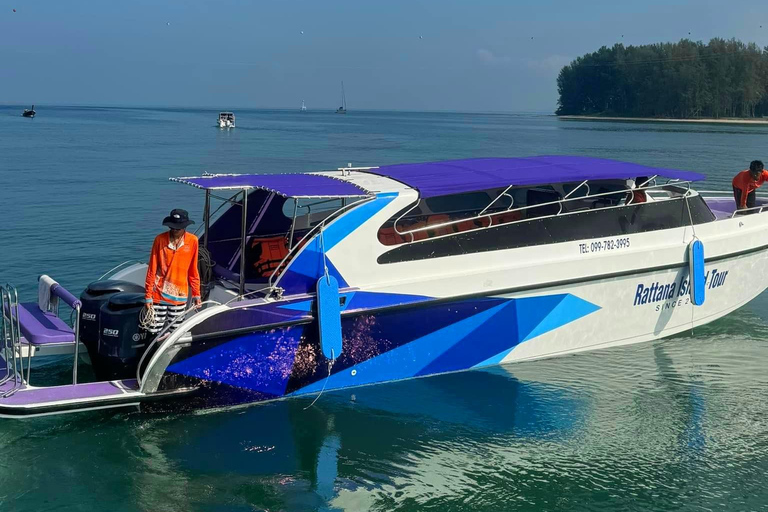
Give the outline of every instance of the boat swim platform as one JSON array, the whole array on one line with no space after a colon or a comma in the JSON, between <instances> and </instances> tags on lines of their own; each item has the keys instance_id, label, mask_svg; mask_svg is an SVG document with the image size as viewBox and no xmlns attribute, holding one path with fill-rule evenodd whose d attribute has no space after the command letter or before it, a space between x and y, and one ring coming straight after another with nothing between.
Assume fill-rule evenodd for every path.
<instances>
[{"instance_id":1,"label":"boat swim platform","mask_svg":"<svg viewBox=\"0 0 768 512\"><path fill-rule=\"evenodd\" d=\"M189 388L167 392L147 394L140 392L137 379L131 379L82 383L55 386L35 387L15 380L12 372L10 379L5 380L8 375L4 362L1 357L2 366L0 370L0 381L6 380L0 386L0 418L10 418L29 417L125 407L137 407L143 402L154 401L191 392L195 388Z\"/></svg>"},{"instance_id":2,"label":"boat swim platform","mask_svg":"<svg viewBox=\"0 0 768 512\"><path fill-rule=\"evenodd\" d=\"M19 383L12 374L0 387L0 417L32 416L116 407L137 406L144 394L139 391L136 379L117 381L96 382L55 386L37 387ZM6 368L0 368L0 381L8 376Z\"/></svg>"}]
</instances>

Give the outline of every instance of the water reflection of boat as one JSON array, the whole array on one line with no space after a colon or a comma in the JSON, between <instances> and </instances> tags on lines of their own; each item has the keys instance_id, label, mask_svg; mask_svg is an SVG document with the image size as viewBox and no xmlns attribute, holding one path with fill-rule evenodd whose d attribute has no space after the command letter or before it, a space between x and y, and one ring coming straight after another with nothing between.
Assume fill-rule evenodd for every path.
<instances>
[{"instance_id":1,"label":"water reflection of boat","mask_svg":"<svg viewBox=\"0 0 768 512\"><path fill-rule=\"evenodd\" d=\"M481 159L285 175L210 175L173 179L205 191L205 225L201 244L216 263L206 284L208 307L190 311L176 331L161 342L150 342L136 326L143 302L134 289L143 285L147 265L134 263L89 286L80 302L62 288L50 289L77 310L83 327L81 339L94 357L96 372L126 367L119 380L51 388L31 388L15 362L7 366L9 398L0 398L0 413L21 414L120 405L174 397L188 401L190 407L250 403L561 355L664 338L724 316L761 293L767 287L765 251L768 246L768 216L761 205L748 212L735 212L732 197L706 198L689 187L701 174L591 158L557 156L510 159ZM57 346L77 347L77 334L61 322L56 333L44 325L52 319L32 304L19 306L20 329L12 329L7 355L25 355L30 346L65 337ZM231 207L211 221L211 202L220 198ZM707 246L706 260L689 257L691 245L702 242ZM10 288L3 296L8 311L16 307ZM707 300L697 306L694 288ZM663 175L675 181L653 181Z\"/></svg>"},{"instance_id":2,"label":"water reflection of boat","mask_svg":"<svg viewBox=\"0 0 768 512\"><path fill-rule=\"evenodd\" d=\"M339 451L366 453L371 460L382 461L396 459L414 449L426 438L443 442L462 439L469 432L478 443L505 435L520 440L562 440L578 434L589 408L589 401L571 389L518 380L505 368L498 367L459 375L455 374L394 384L384 387L367 387L348 392L327 393L311 408L307 409L310 400L274 402L270 406L184 418L189 436L164 448L164 452L173 459L184 461L187 470L243 474L288 474L302 471L319 479L318 461L330 457L335 474ZM211 457L201 455L210 452Z\"/></svg>"}]
</instances>

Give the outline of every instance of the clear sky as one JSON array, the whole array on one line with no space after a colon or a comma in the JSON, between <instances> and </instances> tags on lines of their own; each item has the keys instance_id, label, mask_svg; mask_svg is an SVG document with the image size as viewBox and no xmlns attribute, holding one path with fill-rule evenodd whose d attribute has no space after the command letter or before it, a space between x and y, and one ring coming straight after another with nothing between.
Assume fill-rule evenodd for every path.
<instances>
[{"instance_id":1,"label":"clear sky","mask_svg":"<svg viewBox=\"0 0 768 512\"><path fill-rule=\"evenodd\" d=\"M533 1L447 0L355 0L217 1L3 0L0 4L0 104L52 104L154 106L204 106L225 109L241 107L297 108L303 98L309 108L336 108L340 100L340 82L344 80L349 109L459 110L464 111L553 111L557 99L555 79L560 68L574 57L621 40L627 45L679 40L684 37L705 41L713 37L735 38L768 46L768 0L611 1L545 0Z\"/></svg>"}]
</instances>

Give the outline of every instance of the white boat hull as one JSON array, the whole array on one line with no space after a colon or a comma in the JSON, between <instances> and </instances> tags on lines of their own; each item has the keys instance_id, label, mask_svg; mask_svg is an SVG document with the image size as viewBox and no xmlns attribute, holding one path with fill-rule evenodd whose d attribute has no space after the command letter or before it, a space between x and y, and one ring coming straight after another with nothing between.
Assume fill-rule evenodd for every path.
<instances>
[{"instance_id":1,"label":"white boat hull","mask_svg":"<svg viewBox=\"0 0 768 512\"><path fill-rule=\"evenodd\" d=\"M205 382L205 388L216 388L219 399L234 388L256 390L264 394L247 400L256 401L432 375L657 340L709 323L744 305L768 287L768 215L756 215L696 225L696 237L704 242L706 283L704 305L695 306L691 303L686 252L694 233L690 226L598 240L586 240L368 267L366 275L345 274L351 291L341 293L347 305L342 314L343 354L332 363L318 353L317 328L307 296L216 307L190 319L165 342L149 364L141 389L148 393L170 390L168 376L181 374ZM271 324L267 331L245 333L234 324L227 328L227 317L242 308L295 314L282 328ZM355 239L362 226L328 251L329 260L342 265L345 258L367 257L365 250L383 253L387 247L363 246ZM207 336L204 321L217 316L216 331ZM380 213L385 217L400 208L395 200ZM209 348L201 354L194 344L205 343ZM258 349L261 355L238 359L239 354L253 354ZM373 227L381 224L377 214L370 218Z\"/></svg>"}]
</instances>

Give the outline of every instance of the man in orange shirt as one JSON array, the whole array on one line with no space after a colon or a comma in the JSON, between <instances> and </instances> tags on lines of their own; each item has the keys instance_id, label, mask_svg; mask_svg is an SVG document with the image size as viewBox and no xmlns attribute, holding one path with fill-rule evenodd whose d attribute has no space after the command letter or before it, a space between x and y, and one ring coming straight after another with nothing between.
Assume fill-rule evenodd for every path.
<instances>
[{"instance_id":1,"label":"man in orange shirt","mask_svg":"<svg viewBox=\"0 0 768 512\"><path fill-rule=\"evenodd\" d=\"M191 287L192 301L196 308L201 304L200 279L198 268L198 240L195 235L186 232L186 228L195 222L188 218L188 212L182 209L175 209L163 220L163 224L171 229L167 232L161 233L155 238L150 256L145 284L145 297L146 307L154 309L155 317L149 332L154 334L160 331L167 322L171 324L169 332L175 328L176 321L185 310L188 299L188 292Z\"/></svg>"},{"instance_id":2,"label":"man in orange shirt","mask_svg":"<svg viewBox=\"0 0 768 512\"><path fill-rule=\"evenodd\" d=\"M733 190L737 208L738 209L754 208L756 202L755 191L766 181L768 181L768 171L764 171L764 166L762 161L756 160L751 162L748 170L742 171L735 176L732 182Z\"/></svg>"}]
</instances>

